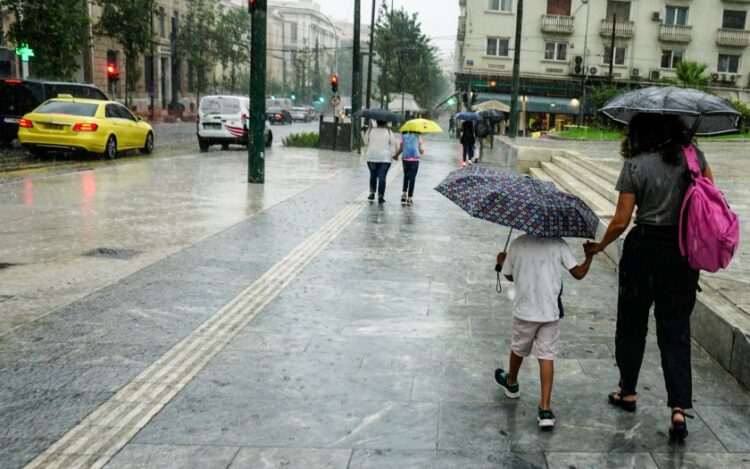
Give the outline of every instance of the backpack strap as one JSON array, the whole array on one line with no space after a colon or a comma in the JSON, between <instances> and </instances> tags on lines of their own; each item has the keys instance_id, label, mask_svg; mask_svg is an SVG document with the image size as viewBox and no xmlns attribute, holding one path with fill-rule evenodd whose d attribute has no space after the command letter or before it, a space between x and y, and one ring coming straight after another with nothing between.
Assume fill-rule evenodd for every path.
<instances>
[{"instance_id":1,"label":"backpack strap","mask_svg":"<svg viewBox=\"0 0 750 469\"><path fill-rule=\"evenodd\" d=\"M690 145L683 147L683 151L689 171L694 180L702 176L702 173L698 159L695 147L691 144Z\"/></svg>"}]
</instances>

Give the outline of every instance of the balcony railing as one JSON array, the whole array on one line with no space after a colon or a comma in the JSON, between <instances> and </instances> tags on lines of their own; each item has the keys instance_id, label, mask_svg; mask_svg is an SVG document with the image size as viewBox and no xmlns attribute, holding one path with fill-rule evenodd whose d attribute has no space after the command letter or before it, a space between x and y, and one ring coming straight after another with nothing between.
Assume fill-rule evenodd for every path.
<instances>
[{"instance_id":1,"label":"balcony railing","mask_svg":"<svg viewBox=\"0 0 750 469\"><path fill-rule=\"evenodd\" d=\"M660 28L659 37L660 40L665 42L688 43L692 41L692 26L684 25L672 25L662 24Z\"/></svg>"},{"instance_id":2,"label":"balcony railing","mask_svg":"<svg viewBox=\"0 0 750 469\"><path fill-rule=\"evenodd\" d=\"M574 29L574 17L570 16L546 15L542 15L541 31L547 33L562 33L571 34Z\"/></svg>"},{"instance_id":3,"label":"balcony railing","mask_svg":"<svg viewBox=\"0 0 750 469\"><path fill-rule=\"evenodd\" d=\"M618 38L624 38L629 39L634 36L634 22L630 21L617 21L615 27L615 36ZM613 21L605 19L601 21L600 35L603 37L611 37L612 35Z\"/></svg>"},{"instance_id":4,"label":"balcony railing","mask_svg":"<svg viewBox=\"0 0 750 469\"><path fill-rule=\"evenodd\" d=\"M721 28L718 29L716 42L718 46L739 47L747 47L750 43L750 31L738 29L733 29Z\"/></svg>"}]
</instances>

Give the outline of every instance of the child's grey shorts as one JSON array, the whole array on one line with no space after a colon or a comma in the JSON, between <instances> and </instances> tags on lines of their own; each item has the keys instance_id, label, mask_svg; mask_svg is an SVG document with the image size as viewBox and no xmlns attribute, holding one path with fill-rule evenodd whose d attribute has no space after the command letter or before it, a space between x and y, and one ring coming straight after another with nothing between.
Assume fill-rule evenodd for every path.
<instances>
[{"instance_id":1,"label":"child's grey shorts","mask_svg":"<svg viewBox=\"0 0 750 469\"><path fill-rule=\"evenodd\" d=\"M558 352L558 344L560 332L559 320L548 322L532 322L514 317L511 351L520 357L525 357L529 355L532 349L532 345L536 345L536 355L538 359L549 360L555 360Z\"/></svg>"}]
</instances>

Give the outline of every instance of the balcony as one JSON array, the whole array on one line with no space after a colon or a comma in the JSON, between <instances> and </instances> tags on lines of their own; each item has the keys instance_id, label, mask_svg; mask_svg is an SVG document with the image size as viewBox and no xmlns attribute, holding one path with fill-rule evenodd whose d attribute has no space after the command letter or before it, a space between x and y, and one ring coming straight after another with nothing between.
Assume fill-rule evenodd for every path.
<instances>
[{"instance_id":1,"label":"balcony","mask_svg":"<svg viewBox=\"0 0 750 469\"><path fill-rule=\"evenodd\" d=\"M616 38L631 39L634 35L634 22L630 21L617 21L615 27L615 34ZM601 21L600 34L602 37L611 38L612 35L613 21L605 19Z\"/></svg>"},{"instance_id":2,"label":"balcony","mask_svg":"<svg viewBox=\"0 0 750 469\"><path fill-rule=\"evenodd\" d=\"M738 29L719 28L717 32L716 44L719 46L738 47L744 48L750 45L750 31Z\"/></svg>"},{"instance_id":3,"label":"balcony","mask_svg":"<svg viewBox=\"0 0 750 469\"><path fill-rule=\"evenodd\" d=\"M459 42L464 40L465 39L466 31L466 18L464 17L459 17L457 36L457 39Z\"/></svg>"},{"instance_id":4,"label":"balcony","mask_svg":"<svg viewBox=\"0 0 750 469\"><path fill-rule=\"evenodd\" d=\"M569 34L573 33L574 27L574 17L570 16L546 15L542 15L541 31L545 33L560 33Z\"/></svg>"},{"instance_id":5,"label":"balcony","mask_svg":"<svg viewBox=\"0 0 750 469\"><path fill-rule=\"evenodd\" d=\"M692 39L692 26L684 25L673 25L661 24L659 34L659 39L664 42L683 43L689 43Z\"/></svg>"}]
</instances>

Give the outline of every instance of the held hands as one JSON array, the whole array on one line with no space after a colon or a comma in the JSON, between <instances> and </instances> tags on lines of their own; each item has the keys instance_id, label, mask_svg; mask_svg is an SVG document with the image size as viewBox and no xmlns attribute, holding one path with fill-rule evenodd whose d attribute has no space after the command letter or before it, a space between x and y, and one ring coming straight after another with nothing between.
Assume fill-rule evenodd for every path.
<instances>
[{"instance_id":1,"label":"held hands","mask_svg":"<svg viewBox=\"0 0 750 469\"><path fill-rule=\"evenodd\" d=\"M502 265L503 266L506 259L507 253L505 252L501 252L497 254L495 270L499 273L502 269Z\"/></svg>"},{"instance_id":2,"label":"held hands","mask_svg":"<svg viewBox=\"0 0 750 469\"><path fill-rule=\"evenodd\" d=\"M603 249L599 243L591 242L586 242L583 246L586 257L590 257L602 251Z\"/></svg>"},{"instance_id":3,"label":"held hands","mask_svg":"<svg viewBox=\"0 0 750 469\"><path fill-rule=\"evenodd\" d=\"M399 157L398 155L394 155L392 158L394 161L398 161Z\"/></svg>"}]
</instances>

